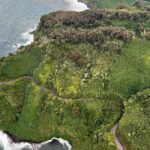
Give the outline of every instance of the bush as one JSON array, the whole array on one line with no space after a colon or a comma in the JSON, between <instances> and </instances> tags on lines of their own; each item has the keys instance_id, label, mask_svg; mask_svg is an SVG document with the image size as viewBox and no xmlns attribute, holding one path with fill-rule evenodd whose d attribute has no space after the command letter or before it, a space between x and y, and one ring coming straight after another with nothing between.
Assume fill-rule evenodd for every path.
<instances>
[{"instance_id":1,"label":"bush","mask_svg":"<svg viewBox=\"0 0 150 150\"><path fill-rule=\"evenodd\" d=\"M86 62L85 58L81 52L77 51L72 51L74 52L71 52L70 56L71 60L73 60L76 64L77 66L81 67L85 66Z\"/></svg>"}]
</instances>

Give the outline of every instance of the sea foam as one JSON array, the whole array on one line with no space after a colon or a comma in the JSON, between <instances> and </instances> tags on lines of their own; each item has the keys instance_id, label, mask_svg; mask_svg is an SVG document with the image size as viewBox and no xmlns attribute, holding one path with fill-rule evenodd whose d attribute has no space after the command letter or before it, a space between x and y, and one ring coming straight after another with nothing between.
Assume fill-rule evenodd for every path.
<instances>
[{"instance_id":1,"label":"sea foam","mask_svg":"<svg viewBox=\"0 0 150 150\"><path fill-rule=\"evenodd\" d=\"M88 9L87 5L81 2L78 2L78 0L66 0L64 1L68 3L67 8L67 10L79 11L83 11L87 9Z\"/></svg>"},{"instance_id":2,"label":"sea foam","mask_svg":"<svg viewBox=\"0 0 150 150\"><path fill-rule=\"evenodd\" d=\"M19 48L21 46L25 46L30 44L34 41L34 37L33 34L30 34L35 30L36 30L37 27L35 25L34 27L30 29L23 33L22 34L22 40L21 40L14 44L14 47ZM65 10L76 11L83 11L88 9L87 5L81 2L78 2L78 0L64 0L67 4L66 8L65 9Z\"/></svg>"},{"instance_id":3,"label":"sea foam","mask_svg":"<svg viewBox=\"0 0 150 150\"><path fill-rule=\"evenodd\" d=\"M30 44L34 41L34 37L32 33L35 29L36 31L36 26L32 28L27 30L27 31L21 34L21 40L14 44L14 47L19 48L21 46L26 46Z\"/></svg>"},{"instance_id":4,"label":"sea foam","mask_svg":"<svg viewBox=\"0 0 150 150\"><path fill-rule=\"evenodd\" d=\"M65 140L60 138L53 138L50 140L44 142L38 143L21 142L19 144L19 142L17 143L13 142L13 141L10 136L9 136L5 133L1 131L0 132L0 150L47 150L47 147L51 150L52 144L54 148L55 147L57 147L57 144L54 145L56 146L54 146L53 142L56 141L61 145L61 150L71 150L72 148L68 141Z\"/></svg>"}]
</instances>

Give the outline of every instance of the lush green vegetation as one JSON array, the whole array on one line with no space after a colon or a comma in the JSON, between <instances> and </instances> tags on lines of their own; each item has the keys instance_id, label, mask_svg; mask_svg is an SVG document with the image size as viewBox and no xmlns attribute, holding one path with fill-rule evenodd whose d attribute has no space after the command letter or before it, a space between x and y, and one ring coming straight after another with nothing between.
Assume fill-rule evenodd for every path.
<instances>
[{"instance_id":1,"label":"lush green vegetation","mask_svg":"<svg viewBox=\"0 0 150 150\"><path fill-rule=\"evenodd\" d=\"M3 85L0 84L0 109L1 115L0 124L0 128L2 128L6 130L11 127L13 123L17 121L20 116L24 102L26 94L26 92L25 92L27 87L30 82L30 79L26 78L18 80L14 83L11 83Z\"/></svg>"},{"instance_id":2,"label":"lush green vegetation","mask_svg":"<svg viewBox=\"0 0 150 150\"><path fill-rule=\"evenodd\" d=\"M23 50L16 55L12 55L3 60L0 64L0 79L3 80L18 78L18 77L23 76L32 75L33 71L38 65L42 59L42 49L35 45L32 45L27 47L25 48L27 49Z\"/></svg>"},{"instance_id":3,"label":"lush green vegetation","mask_svg":"<svg viewBox=\"0 0 150 150\"><path fill-rule=\"evenodd\" d=\"M1 103L1 107L0 107L2 116L0 124L1 129L8 130L19 137L30 140L39 140L48 139L54 136L63 138L69 140L75 149L87 149L87 145L91 149L97 149L101 147L105 149L115 149L115 146L113 142L113 138L111 134L110 135L110 130L114 123L120 118L122 111L123 107L122 102L120 98L116 96L106 95L95 99L85 100L77 100L71 99L65 100L55 96L47 90L39 86L34 82L28 79L22 79L8 85L1 86L1 91L0 95ZM82 147L79 145L82 144Z\"/></svg>"},{"instance_id":4,"label":"lush green vegetation","mask_svg":"<svg viewBox=\"0 0 150 150\"><path fill-rule=\"evenodd\" d=\"M148 150L150 147L149 139L150 135L150 130L149 126L150 120L149 116L150 110L150 89L146 89L146 90L139 92L135 95L130 98L125 104L126 108L125 115L124 113L123 117L120 122L119 130L122 137L123 141L127 141L126 142L127 149L132 150Z\"/></svg>"},{"instance_id":5,"label":"lush green vegetation","mask_svg":"<svg viewBox=\"0 0 150 150\"><path fill-rule=\"evenodd\" d=\"M43 16L35 34L35 41L32 45L22 48L15 54L5 58L0 59L0 110L2 117L0 117L0 129L8 131L21 138L31 140L42 141L54 137L61 137L69 141L75 150L96 150L100 149L109 150L117 150L116 146L113 140L113 136L110 132L111 128L120 120L119 135L128 150L146 150L150 148L149 141L150 136L149 129L149 107L150 63L150 29L149 23L150 21L149 10L145 10L145 7L137 5L116 10L88 10L84 12L66 12L60 11ZM115 5L114 0L111 3L114 8Z\"/></svg>"},{"instance_id":6,"label":"lush green vegetation","mask_svg":"<svg viewBox=\"0 0 150 150\"><path fill-rule=\"evenodd\" d=\"M126 45L123 51L122 56L119 57L113 66L111 70L110 85L110 89L112 89L116 92L128 98L129 97L133 94L137 93L140 90L148 88L150 84L150 63L149 59L150 53L149 47L150 49L150 42L143 39L134 39L130 44Z\"/></svg>"}]
</instances>

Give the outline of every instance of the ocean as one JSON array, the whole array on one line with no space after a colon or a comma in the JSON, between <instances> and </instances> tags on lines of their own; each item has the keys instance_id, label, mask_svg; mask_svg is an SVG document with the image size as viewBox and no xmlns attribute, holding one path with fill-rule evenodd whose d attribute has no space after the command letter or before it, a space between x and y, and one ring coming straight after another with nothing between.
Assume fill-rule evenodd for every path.
<instances>
[{"instance_id":1,"label":"ocean","mask_svg":"<svg viewBox=\"0 0 150 150\"><path fill-rule=\"evenodd\" d=\"M70 10L81 11L87 9L87 6L82 3L80 3L76 0L0 0L0 51L0 57L6 56L10 53L15 52L17 48L18 47L22 45L26 45L30 44L33 40L34 39L32 35L28 33L34 30L35 30L40 20L41 15L51 12L59 10Z\"/></svg>"},{"instance_id":2,"label":"ocean","mask_svg":"<svg viewBox=\"0 0 150 150\"><path fill-rule=\"evenodd\" d=\"M33 42L34 38L30 33L31 31L35 30L40 20L41 16L50 12L61 10L67 10L82 11L88 8L87 7L84 3L80 3L76 0L0 0L0 53L0 57L6 56L10 53L17 51L17 47L21 46L22 45L27 45ZM22 141L15 143L11 137L2 131L0 131L0 150L71 150L71 146L68 141L65 140L60 138L54 138L44 142L38 143L22 142Z\"/></svg>"}]
</instances>

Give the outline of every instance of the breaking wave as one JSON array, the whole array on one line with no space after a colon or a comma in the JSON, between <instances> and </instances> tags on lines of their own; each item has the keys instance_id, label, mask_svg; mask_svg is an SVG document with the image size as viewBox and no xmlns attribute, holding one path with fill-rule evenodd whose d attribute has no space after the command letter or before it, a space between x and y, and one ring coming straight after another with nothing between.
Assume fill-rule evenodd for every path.
<instances>
[{"instance_id":1,"label":"breaking wave","mask_svg":"<svg viewBox=\"0 0 150 150\"><path fill-rule=\"evenodd\" d=\"M14 142L12 138L8 135L5 133L1 131L0 132L0 150L71 150L72 148L68 141L64 140L60 138L53 138L50 140L44 142L38 143L21 142Z\"/></svg>"}]
</instances>

